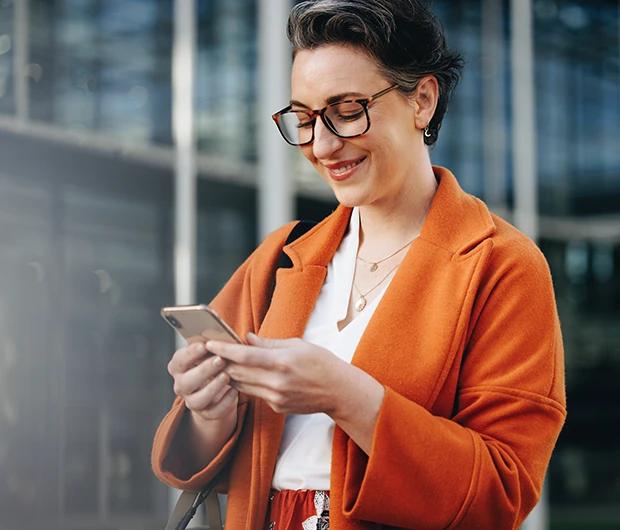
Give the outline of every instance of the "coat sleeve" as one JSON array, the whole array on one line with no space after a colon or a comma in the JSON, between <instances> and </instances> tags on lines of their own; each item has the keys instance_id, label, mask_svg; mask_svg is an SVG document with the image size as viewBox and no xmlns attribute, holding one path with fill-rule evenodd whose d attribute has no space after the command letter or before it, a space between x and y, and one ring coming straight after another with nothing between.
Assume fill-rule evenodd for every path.
<instances>
[{"instance_id":1,"label":"coat sleeve","mask_svg":"<svg viewBox=\"0 0 620 530\"><path fill-rule=\"evenodd\" d=\"M563 348L552 283L546 260L533 244L517 244L518 248L494 250L494 269L480 287L471 316L470 329L460 368L453 416L449 418L436 417L424 408L388 388L378 417L370 457L348 439L343 504L347 517L403 528L429 529L517 529L539 499L548 463L565 418L565 402Z\"/></svg>"},{"instance_id":2,"label":"coat sleeve","mask_svg":"<svg viewBox=\"0 0 620 530\"><path fill-rule=\"evenodd\" d=\"M266 238L256 251L239 267L223 288L210 304L218 313L242 338L249 332L258 332L270 301L267 295L274 277L275 269L282 247L294 223L290 223L279 229ZM231 438L216 457L202 471L189 470L177 444L178 436L183 436L182 423L187 410L183 399L178 396L175 400L171 409L161 422L155 434L151 457L152 468L156 476L165 483L175 488L188 491L198 491L226 467L230 460L245 424L249 403L248 397L241 394L238 407L238 420L236 428ZM225 490L227 479L225 470L218 489Z\"/></svg>"}]
</instances>

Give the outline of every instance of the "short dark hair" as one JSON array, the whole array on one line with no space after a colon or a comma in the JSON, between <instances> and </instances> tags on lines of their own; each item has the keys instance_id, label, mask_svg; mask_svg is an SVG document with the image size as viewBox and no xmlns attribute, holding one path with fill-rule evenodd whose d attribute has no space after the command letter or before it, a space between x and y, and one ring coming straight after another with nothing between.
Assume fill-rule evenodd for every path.
<instances>
[{"instance_id":1,"label":"short dark hair","mask_svg":"<svg viewBox=\"0 0 620 530\"><path fill-rule=\"evenodd\" d=\"M442 25L431 11L419 0L308 0L297 4L290 13L287 30L288 37L293 47L293 58L299 50L310 50L324 45L337 44L351 45L363 51L376 62L382 74L404 94L412 94L417 87L420 79L431 74L437 79L439 90L438 105L429 126L430 137L424 137L426 145L433 145L437 140L442 121L460 77L463 65L461 54L448 48Z\"/></svg>"}]
</instances>

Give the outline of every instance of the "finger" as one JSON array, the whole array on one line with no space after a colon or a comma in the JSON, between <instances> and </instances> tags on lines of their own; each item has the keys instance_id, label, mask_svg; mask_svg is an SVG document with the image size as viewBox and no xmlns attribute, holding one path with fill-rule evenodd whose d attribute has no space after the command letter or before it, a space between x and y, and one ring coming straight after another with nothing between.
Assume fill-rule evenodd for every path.
<instances>
[{"instance_id":1,"label":"finger","mask_svg":"<svg viewBox=\"0 0 620 530\"><path fill-rule=\"evenodd\" d=\"M289 348L296 344L300 340L296 338L290 339L280 339L266 338L260 337L253 333L249 332L246 336L246 339L249 344L263 348L272 349L280 349Z\"/></svg>"},{"instance_id":2,"label":"finger","mask_svg":"<svg viewBox=\"0 0 620 530\"><path fill-rule=\"evenodd\" d=\"M229 386L228 386L225 393L220 400L209 407L205 410L213 417L221 417L226 414L232 409L238 407L239 397L239 392L235 389Z\"/></svg>"},{"instance_id":3,"label":"finger","mask_svg":"<svg viewBox=\"0 0 620 530\"><path fill-rule=\"evenodd\" d=\"M174 390L175 394L182 396L186 396L195 392L206 385L210 381L223 371L227 363L220 356L211 356L201 362L196 366L181 374L175 375Z\"/></svg>"},{"instance_id":4,"label":"finger","mask_svg":"<svg viewBox=\"0 0 620 530\"><path fill-rule=\"evenodd\" d=\"M267 403L270 408L279 413L286 413L292 411L291 407L286 398L281 394L269 390L262 387L231 381L231 385L234 385L235 389L247 395L255 397Z\"/></svg>"},{"instance_id":5,"label":"finger","mask_svg":"<svg viewBox=\"0 0 620 530\"><path fill-rule=\"evenodd\" d=\"M272 370L266 370L259 367L249 366L229 362L223 370L223 371L228 374L231 380L237 382L255 385L267 388L275 388L278 384L277 379L280 375L279 371Z\"/></svg>"},{"instance_id":6,"label":"finger","mask_svg":"<svg viewBox=\"0 0 620 530\"><path fill-rule=\"evenodd\" d=\"M259 398L268 401L270 397L273 398L273 392L270 390L262 386L231 380L229 386L236 391L241 392L247 395Z\"/></svg>"},{"instance_id":7,"label":"finger","mask_svg":"<svg viewBox=\"0 0 620 530\"><path fill-rule=\"evenodd\" d=\"M222 388L214 397L212 403L213 405L218 403L224 396L228 391L232 389L230 385L230 379L229 382L225 385Z\"/></svg>"},{"instance_id":8,"label":"finger","mask_svg":"<svg viewBox=\"0 0 620 530\"><path fill-rule=\"evenodd\" d=\"M222 398L228 386L229 389L230 377L226 373L222 372L215 377L201 388L190 394L185 397L186 406L191 410L201 411L217 403L217 397Z\"/></svg>"},{"instance_id":9,"label":"finger","mask_svg":"<svg viewBox=\"0 0 620 530\"><path fill-rule=\"evenodd\" d=\"M168 365L168 372L172 375L185 372L199 363L208 353L204 343L198 342L179 349L174 354Z\"/></svg>"},{"instance_id":10,"label":"finger","mask_svg":"<svg viewBox=\"0 0 620 530\"><path fill-rule=\"evenodd\" d=\"M221 418L230 413L232 409L237 407L239 399L239 392L229 386L227 386L223 396L217 403L213 403L209 406L199 411L194 411L199 415L208 420Z\"/></svg>"},{"instance_id":11,"label":"finger","mask_svg":"<svg viewBox=\"0 0 620 530\"><path fill-rule=\"evenodd\" d=\"M235 363L241 365L252 367L262 368L267 370L276 368L278 357L274 351L269 349L217 341L209 341L207 345L208 350L224 359Z\"/></svg>"}]
</instances>

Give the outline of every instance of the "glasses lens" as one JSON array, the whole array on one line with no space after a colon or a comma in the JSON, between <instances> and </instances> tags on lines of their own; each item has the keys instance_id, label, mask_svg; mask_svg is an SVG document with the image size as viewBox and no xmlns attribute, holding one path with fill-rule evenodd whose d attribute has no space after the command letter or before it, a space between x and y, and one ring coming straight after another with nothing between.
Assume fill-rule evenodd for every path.
<instances>
[{"instance_id":1,"label":"glasses lens","mask_svg":"<svg viewBox=\"0 0 620 530\"><path fill-rule=\"evenodd\" d=\"M368 117L362 104L355 102L343 102L328 107L325 113L325 117L333 128L341 137L352 137L362 134L367 130L368 122Z\"/></svg>"},{"instance_id":2,"label":"glasses lens","mask_svg":"<svg viewBox=\"0 0 620 530\"><path fill-rule=\"evenodd\" d=\"M308 114L302 111L290 111L279 115L279 121L280 129L287 140L291 143L297 145L308 143L312 140L314 119L311 119Z\"/></svg>"}]
</instances>

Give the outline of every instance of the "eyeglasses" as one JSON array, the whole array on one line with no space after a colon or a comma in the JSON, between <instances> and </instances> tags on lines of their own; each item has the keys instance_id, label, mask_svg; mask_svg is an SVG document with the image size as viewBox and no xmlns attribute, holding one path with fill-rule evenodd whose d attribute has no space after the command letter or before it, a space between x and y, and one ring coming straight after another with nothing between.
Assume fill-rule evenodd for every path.
<instances>
[{"instance_id":1,"label":"eyeglasses","mask_svg":"<svg viewBox=\"0 0 620 530\"><path fill-rule=\"evenodd\" d=\"M341 101L330 104L319 110L293 110L291 106L286 107L272 116L284 140L292 146L302 146L314 142L314 126L318 115L324 124L332 133L341 138L351 138L361 136L369 130L371 124L368 110L369 104L382 96L395 89L399 85L393 85L367 98Z\"/></svg>"}]
</instances>

